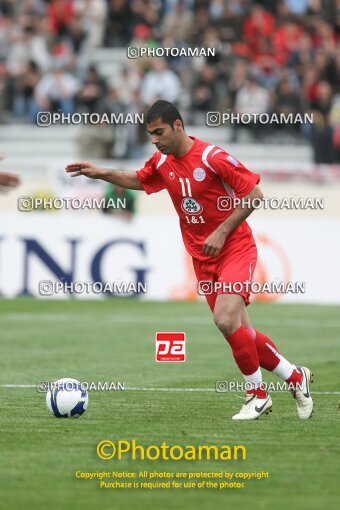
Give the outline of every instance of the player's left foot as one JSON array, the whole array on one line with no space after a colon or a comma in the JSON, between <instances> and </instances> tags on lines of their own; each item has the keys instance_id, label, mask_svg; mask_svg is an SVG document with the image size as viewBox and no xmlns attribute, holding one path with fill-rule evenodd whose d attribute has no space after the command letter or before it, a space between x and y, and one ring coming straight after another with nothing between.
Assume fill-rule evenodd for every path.
<instances>
[{"instance_id":1,"label":"player's left foot","mask_svg":"<svg viewBox=\"0 0 340 510\"><path fill-rule=\"evenodd\" d=\"M260 398L254 394L247 394L242 407L239 413L235 414L232 418L234 420L252 420L257 419L263 414L269 414L272 410L272 398L268 395L264 398Z\"/></svg>"},{"instance_id":2,"label":"player's left foot","mask_svg":"<svg viewBox=\"0 0 340 510\"><path fill-rule=\"evenodd\" d=\"M313 401L310 392L310 385L313 381L313 373L306 367L296 367L296 370L302 375L302 379L300 383L298 383L295 389L290 390L292 394L296 401L297 409L298 414L301 419L309 419L313 414Z\"/></svg>"}]
</instances>

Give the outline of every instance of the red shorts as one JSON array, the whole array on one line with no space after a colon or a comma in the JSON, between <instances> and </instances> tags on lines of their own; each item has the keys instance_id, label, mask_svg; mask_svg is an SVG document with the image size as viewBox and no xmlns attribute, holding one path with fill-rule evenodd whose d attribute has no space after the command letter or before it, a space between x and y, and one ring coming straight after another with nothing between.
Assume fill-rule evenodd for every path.
<instances>
[{"instance_id":1,"label":"red shorts","mask_svg":"<svg viewBox=\"0 0 340 510\"><path fill-rule=\"evenodd\" d=\"M244 299L247 306L250 302L250 284L252 281L257 260L257 250L255 242L252 243L228 250L222 256L210 261L203 261L193 258L193 264L196 275L198 281L199 293L204 294L211 309L213 311L218 294L240 294Z\"/></svg>"}]
</instances>

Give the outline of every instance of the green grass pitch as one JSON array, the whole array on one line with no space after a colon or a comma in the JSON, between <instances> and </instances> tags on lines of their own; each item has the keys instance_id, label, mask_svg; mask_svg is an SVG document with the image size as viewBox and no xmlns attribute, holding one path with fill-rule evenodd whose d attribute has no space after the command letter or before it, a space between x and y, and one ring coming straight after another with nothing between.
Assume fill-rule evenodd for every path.
<instances>
[{"instance_id":1,"label":"green grass pitch","mask_svg":"<svg viewBox=\"0 0 340 510\"><path fill-rule=\"evenodd\" d=\"M156 303L119 299L100 301L58 301L18 299L0 301L1 340L0 345L0 466L0 507L7 510L18 509L129 510L206 509L331 509L339 508L339 355L340 320L338 307L254 304L249 309L254 326L272 337L283 354L293 362L306 364L314 371L315 416L307 422L298 420L294 401L289 393L273 393L273 413L254 422L234 423L230 418L241 406L241 393L150 391L91 392L88 411L78 420L57 420L47 412L44 395L33 388L8 388L6 384L31 385L40 380L53 380L63 377L73 377L83 381L123 381L128 388L213 388L217 380L241 380L225 341L214 325L207 305L203 303ZM100 489L97 480L86 481L74 479L76 471L144 470L171 471L270 471L270 479L249 481L243 490L126 490ZM135 439L142 445L167 443L172 444L244 444L247 449L247 461L170 461L103 461L96 456L96 444L103 439ZM187 363L154 363L154 337L155 331L185 331L187 335ZM264 371L266 381L277 380Z\"/></svg>"}]
</instances>

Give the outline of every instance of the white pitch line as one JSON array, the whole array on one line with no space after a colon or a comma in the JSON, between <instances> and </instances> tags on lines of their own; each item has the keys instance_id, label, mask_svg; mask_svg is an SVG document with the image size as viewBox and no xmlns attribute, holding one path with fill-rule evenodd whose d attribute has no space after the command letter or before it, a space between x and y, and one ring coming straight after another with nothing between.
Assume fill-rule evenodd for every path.
<instances>
[{"instance_id":1,"label":"white pitch line","mask_svg":"<svg viewBox=\"0 0 340 510\"><path fill-rule=\"evenodd\" d=\"M215 392L217 391L213 388L161 388L163 387L157 388L150 388L126 387L125 390L136 391L154 391L177 392L205 392L228 393L244 393L240 391L219 392ZM323 391L320 392L316 391L312 391L313 394L329 394L340 395L340 391L333 392ZM277 391L273 391L273 393L285 393L289 390L279 390Z\"/></svg>"},{"instance_id":2,"label":"white pitch line","mask_svg":"<svg viewBox=\"0 0 340 510\"><path fill-rule=\"evenodd\" d=\"M133 391L168 392L201 392L232 393L230 394L239 393L243 393L240 391L218 392L213 388L169 388L161 387L157 388L153 387L126 387L124 391ZM5 388L36 388L36 385L14 384L0 384L0 387ZM323 395L340 395L340 391L313 391L312 394ZM286 390L280 390L278 391L273 391L273 393L286 393Z\"/></svg>"},{"instance_id":3,"label":"white pitch line","mask_svg":"<svg viewBox=\"0 0 340 510\"><path fill-rule=\"evenodd\" d=\"M1 384L0 387L9 388L36 388L36 385L32 385L18 384Z\"/></svg>"},{"instance_id":4,"label":"white pitch line","mask_svg":"<svg viewBox=\"0 0 340 510\"><path fill-rule=\"evenodd\" d=\"M174 324L181 325L181 324L214 326L213 319L208 317L185 316L175 317L170 317L159 318L154 316L150 316L110 315L102 315L97 319L114 323L129 324ZM276 319L263 317L253 320L254 324L262 324L275 326L298 327L305 327L340 328L340 321L334 320L329 321L310 319L294 319L286 318ZM86 316L77 318L72 315L62 314L24 313L0 313L0 320L11 320L16 321L21 320L58 321L65 321L70 320L74 322L84 323L84 318L86 321Z\"/></svg>"}]
</instances>

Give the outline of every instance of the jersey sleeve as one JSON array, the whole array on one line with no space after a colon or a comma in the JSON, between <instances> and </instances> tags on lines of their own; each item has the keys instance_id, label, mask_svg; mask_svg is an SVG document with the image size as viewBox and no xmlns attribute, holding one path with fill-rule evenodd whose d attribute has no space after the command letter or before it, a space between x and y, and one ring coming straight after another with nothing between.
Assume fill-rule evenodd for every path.
<instances>
[{"instance_id":1,"label":"jersey sleeve","mask_svg":"<svg viewBox=\"0 0 340 510\"><path fill-rule=\"evenodd\" d=\"M242 197L248 195L253 188L260 182L260 175L252 172L249 170L235 158L224 151L220 149L209 154L207 160L209 167L223 179L234 191L237 196Z\"/></svg>"},{"instance_id":2,"label":"jersey sleeve","mask_svg":"<svg viewBox=\"0 0 340 510\"><path fill-rule=\"evenodd\" d=\"M164 182L162 178L157 169L157 159L159 159L159 153L156 152L150 159L146 162L144 167L136 172L138 178L144 190L148 194L150 194L158 192L165 188Z\"/></svg>"}]
</instances>

